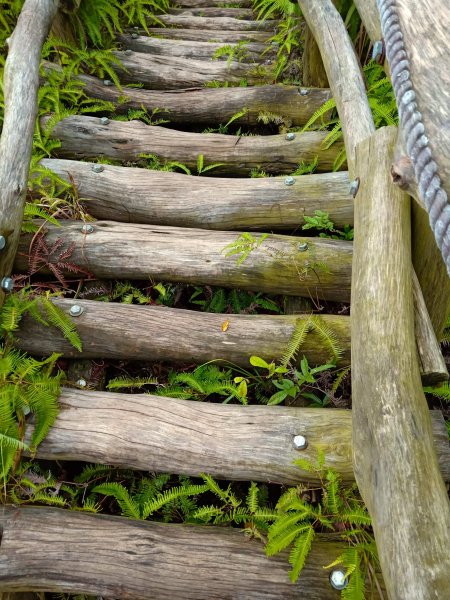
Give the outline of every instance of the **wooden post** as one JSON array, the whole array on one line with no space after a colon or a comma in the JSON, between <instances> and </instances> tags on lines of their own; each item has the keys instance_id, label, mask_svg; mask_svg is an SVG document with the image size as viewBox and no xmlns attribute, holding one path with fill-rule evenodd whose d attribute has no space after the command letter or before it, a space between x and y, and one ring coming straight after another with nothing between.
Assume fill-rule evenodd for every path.
<instances>
[{"instance_id":1,"label":"wooden post","mask_svg":"<svg viewBox=\"0 0 450 600\"><path fill-rule=\"evenodd\" d=\"M353 454L356 480L371 515L381 563L389 597L393 599L424 599L444 598L448 593L450 566L448 550L450 546L450 517L447 495L439 470L432 442L430 415L422 389L414 340L413 300L411 278L410 229L410 209L408 197L392 184L389 171L396 134L395 128L384 128L357 146L356 172L361 182L355 205L355 242L352 285L352 369L353 404Z\"/></svg>"},{"instance_id":2,"label":"wooden post","mask_svg":"<svg viewBox=\"0 0 450 600\"><path fill-rule=\"evenodd\" d=\"M0 143L0 243L0 281L10 274L17 248L21 227L32 147L32 142L37 110L37 92L39 85L39 66L42 47L58 7L58 0L26 0L18 19L16 27L9 41L9 50L4 72L5 115ZM4 299L4 291L0 288L0 308Z\"/></svg>"}]
</instances>

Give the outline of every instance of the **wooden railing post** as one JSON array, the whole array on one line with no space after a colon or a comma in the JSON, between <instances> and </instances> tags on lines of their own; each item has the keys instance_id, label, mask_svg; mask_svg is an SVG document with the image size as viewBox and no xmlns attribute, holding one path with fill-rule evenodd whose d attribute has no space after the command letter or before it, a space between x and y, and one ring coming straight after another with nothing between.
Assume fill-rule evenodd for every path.
<instances>
[{"instance_id":1,"label":"wooden railing post","mask_svg":"<svg viewBox=\"0 0 450 600\"><path fill-rule=\"evenodd\" d=\"M353 445L355 476L361 493L371 515L383 573L389 597L393 599L428 599L445 597L448 592L450 565L448 550L450 543L448 499L432 445L430 414L421 386L417 356L414 346L413 294L411 281L410 218L410 202L406 194L392 184L389 169L396 138L396 128L384 128L357 146L355 171L360 178L360 187L355 203L355 236L353 265L351 330L352 342Z\"/></svg>"}]
</instances>

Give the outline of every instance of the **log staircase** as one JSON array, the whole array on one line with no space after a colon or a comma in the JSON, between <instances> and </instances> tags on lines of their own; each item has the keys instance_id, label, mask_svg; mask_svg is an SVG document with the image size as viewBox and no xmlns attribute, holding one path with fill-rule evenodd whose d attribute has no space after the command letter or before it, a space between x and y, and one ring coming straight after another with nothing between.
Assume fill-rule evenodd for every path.
<instances>
[{"instance_id":1,"label":"log staircase","mask_svg":"<svg viewBox=\"0 0 450 600\"><path fill-rule=\"evenodd\" d=\"M256 22L247 0L232 3L240 6L226 9L217 0L179 0L176 8L160 18L166 28L134 29L119 37L122 48L117 54L126 70L117 69L122 84L141 82L144 88L117 88L112 82L85 75L80 77L89 96L116 102L118 112L141 107L171 121L164 126L75 115L58 122L52 134L62 142L57 157L43 160L43 165L74 185L95 222L61 221L61 227L47 226L46 242L50 245L63 236L65 247L73 246L71 261L100 280L124 279L161 281L225 287L310 298L316 308L331 302L351 302L353 242L299 236L304 217L319 209L328 212L335 225L354 224L355 182L358 173L358 157L349 152L353 130L343 116L349 170L331 171L342 144L323 150L324 133L235 135L196 132L206 127L219 128L245 107L237 122L248 131L257 130L260 112L280 114L295 127L301 127L335 90L272 83L270 73L274 50L267 44L276 22ZM57 509L7 506L0 510L0 590L6 592L29 590L76 592L113 598L153 599L332 599L339 597L323 567L342 551L343 543L323 536L315 545L297 585L288 583L286 557L266 559L258 541L245 541L239 531L132 521L121 518L63 512ZM311 474L292 465L297 456L315 461L318 449L347 482L355 478L352 462L352 419L349 411L292 407L236 406L192 402L148 395L118 394L97 390L87 370L83 386L64 389L60 398L61 412L54 426L38 449L37 458L103 463L150 471L196 475L203 470L218 478L292 484L311 479ZM25 317L18 334L18 347L36 355L58 352L69 358L161 361L201 363L221 358L246 367L252 353L268 360L279 360L298 320L310 318L308 313L282 316L227 314L228 327L222 327L225 316L157 306L134 306L83 299L79 297L54 300L74 320L84 346L80 354L62 336ZM423 383L437 383L447 379L447 372L417 278L413 278L416 346ZM144 154L158 156L161 161L177 160L195 173L201 155L205 165L220 163L205 177L101 163L103 158L136 165ZM222 250L245 231L270 234L241 266ZM434 446L443 478L450 481L450 454L442 414L431 412ZM343 349L340 365L350 365L350 317L326 312L322 316L336 334ZM312 332L301 349L311 363L324 363L328 356L318 336ZM210 60L218 47L248 41L243 61ZM12 272L26 273L31 235L20 238ZM308 163L318 157L316 175L291 176L301 161ZM210 81L239 83L245 79L246 87L204 87ZM299 450L292 441L297 434L307 438L307 447ZM252 169L261 169L272 177L249 178ZM387 194L393 193L383 165ZM279 255L294 257L281 263ZM324 262L326 271L314 268Z\"/></svg>"}]
</instances>

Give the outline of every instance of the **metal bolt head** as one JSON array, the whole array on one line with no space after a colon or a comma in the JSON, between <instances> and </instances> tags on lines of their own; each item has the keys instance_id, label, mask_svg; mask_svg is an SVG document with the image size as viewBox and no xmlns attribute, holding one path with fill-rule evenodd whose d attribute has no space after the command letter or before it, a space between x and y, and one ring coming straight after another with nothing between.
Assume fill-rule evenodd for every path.
<instances>
[{"instance_id":1,"label":"metal bolt head","mask_svg":"<svg viewBox=\"0 0 450 600\"><path fill-rule=\"evenodd\" d=\"M352 181L349 190L349 192L352 197L355 198L358 192L359 188L360 180L358 176L357 178Z\"/></svg>"},{"instance_id":2,"label":"metal bolt head","mask_svg":"<svg viewBox=\"0 0 450 600\"><path fill-rule=\"evenodd\" d=\"M135 32L134 31L131 35L131 36L133 39L137 39L139 36L139 34Z\"/></svg>"},{"instance_id":3,"label":"metal bolt head","mask_svg":"<svg viewBox=\"0 0 450 600\"><path fill-rule=\"evenodd\" d=\"M130 49L126 49L124 52L124 54L128 56L132 54L134 52Z\"/></svg>"},{"instance_id":4,"label":"metal bolt head","mask_svg":"<svg viewBox=\"0 0 450 600\"><path fill-rule=\"evenodd\" d=\"M342 590L346 588L348 584L348 578L343 570L339 569L334 569L330 574L329 581L330 579L330 584L334 589L338 590Z\"/></svg>"},{"instance_id":5,"label":"metal bolt head","mask_svg":"<svg viewBox=\"0 0 450 600\"><path fill-rule=\"evenodd\" d=\"M14 281L12 278L8 277L4 277L0 282L0 286L3 291L8 293L13 291L14 286Z\"/></svg>"},{"instance_id":6,"label":"metal bolt head","mask_svg":"<svg viewBox=\"0 0 450 600\"><path fill-rule=\"evenodd\" d=\"M100 164L94 164L92 167L92 171L95 173L100 173L104 171L104 166Z\"/></svg>"},{"instance_id":7,"label":"metal bolt head","mask_svg":"<svg viewBox=\"0 0 450 600\"><path fill-rule=\"evenodd\" d=\"M300 252L304 252L308 250L308 243L305 242L298 245L298 249Z\"/></svg>"},{"instance_id":8,"label":"metal bolt head","mask_svg":"<svg viewBox=\"0 0 450 600\"><path fill-rule=\"evenodd\" d=\"M81 231L86 234L90 234L94 232L94 227L90 224L85 224L81 227Z\"/></svg>"},{"instance_id":9,"label":"metal bolt head","mask_svg":"<svg viewBox=\"0 0 450 600\"><path fill-rule=\"evenodd\" d=\"M79 305L75 304L73 305L72 305L69 312L71 316L76 317L80 316L83 313L84 309Z\"/></svg>"},{"instance_id":10,"label":"metal bolt head","mask_svg":"<svg viewBox=\"0 0 450 600\"><path fill-rule=\"evenodd\" d=\"M0 235L0 250L3 250L5 248L6 244L6 238L2 235Z\"/></svg>"},{"instance_id":11,"label":"metal bolt head","mask_svg":"<svg viewBox=\"0 0 450 600\"><path fill-rule=\"evenodd\" d=\"M110 122L109 118L105 117L101 117L100 121L102 125L108 125Z\"/></svg>"},{"instance_id":12,"label":"metal bolt head","mask_svg":"<svg viewBox=\"0 0 450 600\"><path fill-rule=\"evenodd\" d=\"M284 183L286 186L290 186L294 185L295 181L294 177L290 176L289 176L285 178Z\"/></svg>"},{"instance_id":13,"label":"metal bolt head","mask_svg":"<svg viewBox=\"0 0 450 600\"><path fill-rule=\"evenodd\" d=\"M307 96L309 93L309 89L304 88L300 88L299 92L301 96Z\"/></svg>"},{"instance_id":14,"label":"metal bolt head","mask_svg":"<svg viewBox=\"0 0 450 600\"><path fill-rule=\"evenodd\" d=\"M291 141L295 139L295 133L291 132L288 132L285 137L285 138L287 141Z\"/></svg>"},{"instance_id":15,"label":"metal bolt head","mask_svg":"<svg viewBox=\"0 0 450 600\"><path fill-rule=\"evenodd\" d=\"M108 79L104 79L106 80L103 80L103 85L106 86L112 86L113 84L114 83L110 80Z\"/></svg>"},{"instance_id":16,"label":"metal bolt head","mask_svg":"<svg viewBox=\"0 0 450 600\"><path fill-rule=\"evenodd\" d=\"M87 385L87 381L85 379L81 378L75 383L80 387L86 387Z\"/></svg>"},{"instance_id":17,"label":"metal bolt head","mask_svg":"<svg viewBox=\"0 0 450 600\"><path fill-rule=\"evenodd\" d=\"M382 40L379 40L374 42L372 52L372 60L373 60L378 63L381 63L383 59L384 49L384 44Z\"/></svg>"},{"instance_id":18,"label":"metal bolt head","mask_svg":"<svg viewBox=\"0 0 450 600\"><path fill-rule=\"evenodd\" d=\"M300 435L295 435L293 441L294 445L296 449L301 450L303 450L307 448L308 444L307 440L304 436Z\"/></svg>"}]
</instances>

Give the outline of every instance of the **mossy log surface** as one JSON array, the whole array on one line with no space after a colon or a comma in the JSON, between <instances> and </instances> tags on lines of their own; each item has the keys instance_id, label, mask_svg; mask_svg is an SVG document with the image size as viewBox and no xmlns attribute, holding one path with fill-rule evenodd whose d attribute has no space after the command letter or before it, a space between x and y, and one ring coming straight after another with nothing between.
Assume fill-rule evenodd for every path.
<instances>
[{"instance_id":1,"label":"mossy log surface","mask_svg":"<svg viewBox=\"0 0 450 600\"><path fill-rule=\"evenodd\" d=\"M240 531L208 526L195 526L139 521L44 507L25 507L3 506L0 510L0 529L3 533L0 557L0 587L4 592L27 590L79 593L114 598L130 598L136 600L214 600L229 598L243 598L250 600L292 600L301 598L307 600L335 600L337 596L329 583L329 571L323 568L343 552L346 546L334 538L318 538L314 543L299 581L293 586L288 577L289 566L286 553L267 559L261 541L246 539Z\"/></svg>"},{"instance_id":2,"label":"mossy log surface","mask_svg":"<svg viewBox=\"0 0 450 600\"><path fill-rule=\"evenodd\" d=\"M40 163L68 182L75 184L79 196L90 215L100 219L128 222L227 230L241 228L246 230L273 229L295 230L305 223L304 217L313 215L315 210L326 211L337 228L353 222L353 199L349 193L349 181L347 172L308 175L296 177L294 185L286 186L284 177L249 178L209 178L137 168L106 165L102 173L95 173L92 169L92 163L57 159L44 159Z\"/></svg>"},{"instance_id":3,"label":"mossy log surface","mask_svg":"<svg viewBox=\"0 0 450 600\"><path fill-rule=\"evenodd\" d=\"M273 32L267 32L259 30L253 31L244 31L213 29L197 29L157 28L153 28L149 27L147 31L143 29L137 31L142 35L156 35L162 38L179 39L197 41L206 41L221 42L225 44L229 43L242 41L259 42L267 42L273 34Z\"/></svg>"},{"instance_id":4,"label":"mossy log surface","mask_svg":"<svg viewBox=\"0 0 450 600\"><path fill-rule=\"evenodd\" d=\"M381 564L389 597L426 599L443 598L448 594L450 579L450 514L447 494L439 469L433 444L429 411L421 385L417 355L414 349L414 324L411 273L410 199L392 183L389 168L397 133L395 128L383 128L357 146L356 172L361 182L355 205L355 247L352 286L352 339L353 447L356 482L371 516Z\"/></svg>"},{"instance_id":5,"label":"mossy log surface","mask_svg":"<svg viewBox=\"0 0 450 600\"><path fill-rule=\"evenodd\" d=\"M215 30L241 32L250 31L270 32L273 35L275 31L278 21L274 20L255 21L230 17L203 17L165 14L163 15L158 15L158 19L168 28L194 29L199 30ZM203 41L207 41L206 37Z\"/></svg>"},{"instance_id":6,"label":"mossy log surface","mask_svg":"<svg viewBox=\"0 0 450 600\"><path fill-rule=\"evenodd\" d=\"M167 13L169 14L181 16L197 16L213 18L218 17L230 17L236 19L253 20L255 13L251 8L239 7L229 7L231 8L216 6L212 6L211 4L203 7L185 7L168 9Z\"/></svg>"},{"instance_id":7,"label":"mossy log surface","mask_svg":"<svg viewBox=\"0 0 450 600\"><path fill-rule=\"evenodd\" d=\"M235 61L228 63L224 61L208 61L182 57L169 54L163 56L157 55L151 55L140 52L115 51L114 55L121 61L122 67L114 67L123 83L141 83L145 88L156 89L171 89L190 88L204 85L209 82L214 81L223 83L227 82L238 84L244 79L249 85L255 85L259 83L269 83L274 79L269 64L261 69L257 63L246 63Z\"/></svg>"},{"instance_id":8,"label":"mossy log surface","mask_svg":"<svg viewBox=\"0 0 450 600\"><path fill-rule=\"evenodd\" d=\"M61 147L57 152L60 157L81 159L103 157L113 160L128 161L137 161L143 153L156 155L163 161L179 161L195 171L199 155L203 155L205 166L214 163L223 163L211 172L216 175L223 174L248 175L253 168L263 168L269 173L291 173L296 169L301 161L308 163L318 157L317 171L327 172L332 170L334 161L343 145L338 142L328 149L322 147L326 132L307 132L296 136L294 140L288 142L284 135L258 136L237 136L212 133L204 134L178 131L158 126L149 126L139 121L111 121L107 124L102 124L101 119L96 117L70 116L57 123L52 131L52 137L61 140ZM41 123L47 122L45 117Z\"/></svg>"},{"instance_id":9,"label":"mossy log surface","mask_svg":"<svg viewBox=\"0 0 450 600\"><path fill-rule=\"evenodd\" d=\"M315 463L319 451L324 453L326 466L335 469L345 481L353 481L351 411L314 408L228 405L177 399L146 394L128 394L79 390L65 388L59 397L60 413L49 433L37 449L37 458L52 460L86 461L148 471L175 473L196 476L202 471L220 479L247 481L261 481L294 486L301 481L320 483L316 475L293 464L294 459L303 458ZM435 447L443 477L450 480L450 454L445 423L440 411L431 411ZM295 435L303 435L309 443L305 450L296 449L293 442ZM27 433L26 442L31 435L31 427Z\"/></svg>"},{"instance_id":10,"label":"mossy log surface","mask_svg":"<svg viewBox=\"0 0 450 600\"><path fill-rule=\"evenodd\" d=\"M268 236L259 247L254 249L241 265L236 265L236 256L225 256L224 248L237 240L238 232L211 231L198 229L119 223L111 221L98 221L92 224L93 232L88 234L84 233L80 222L61 221L60 226L46 225L46 243L50 248L59 238L64 240L64 248L71 247L70 262L90 272L95 278L168 281L256 290L279 294L303 296L348 302L350 295L352 242L328 239L273 235ZM22 272L27 271L29 260L25 257L33 235L23 236L14 267ZM308 246L303 250L298 247L305 242Z\"/></svg>"},{"instance_id":11,"label":"mossy log surface","mask_svg":"<svg viewBox=\"0 0 450 600\"><path fill-rule=\"evenodd\" d=\"M222 0L177 0L177 6L184 8L193 8L216 7L222 7L226 3ZM252 0L237 0L232 2L234 6L242 7L242 8L246 7L247 8L252 7Z\"/></svg>"},{"instance_id":12,"label":"mossy log surface","mask_svg":"<svg viewBox=\"0 0 450 600\"><path fill-rule=\"evenodd\" d=\"M224 44L211 42L207 42L158 38L145 36L134 37L130 34L122 34L117 38L124 47L135 52L144 53L151 55L166 55L182 57L188 59L197 59L212 60L215 53L219 50L224 48ZM275 48L272 49L265 44L255 42L246 44L238 54L240 62L246 63L261 59L264 51L269 51L264 53L264 59L272 59L275 54ZM227 61L229 55L225 55L218 60L223 61ZM239 50L237 42L229 45Z\"/></svg>"},{"instance_id":13,"label":"mossy log surface","mask_svg":"<svg viewBox=\"0 0 450 600\"><path fill-rule=\"evenodd\" d=\"M81 74L77 77L84 85L84 89L87 95L116 103L116 111L120 113L127 112L130 108L137 109L145 108L151 115L153 110L159 109L156 118L166 118L171 123L187 124L191 123L215 126L225 123L245 107L248 111L233 123L244 125L257 125L260 113L270 113L275 119L296 125L304 125L325 101L331 98L331 92L327 89L308 88L300 89L296 86L268 85L249 87L219 88L198 88L175 91L161 91L127 88L120 90L114 86L105 86L102 81L95 77ZM44 63L46 69L55 68L52 63Z\"/></svg>"},{"instance_id":14,"label":"mossy log surface","mask_svg":"<svg viewBox=\"0 0 450 600\"><path fill-rule=\"evenodd\" d=\"M54 351L63 353L66 357L78 357L135 360L203 363L212 360L221 359L249 368L249 356L256 354L268 361L280 361L298 320L310 319L309 315L284 316L272 315L243 315L206 313L160 306L142 306L100 302L88 300L55 300L53 301L68 314L72 305L77 304L83 308L83 313L74 320L83 344L83 352L79 352L56 330L39 324L29 317L24 317L18 332L17 346L35 355L46 355ZM338 315L323 315L323 320L336 334L343 353L338 365L348 365L350 356L350 328L349 317ZM329 353L315 332L310 332L302 348L302 352L311 364L324 364L329 358ZM228 320L227 331L222 331L222 325Z\"/></svg>"}]
</instances>

